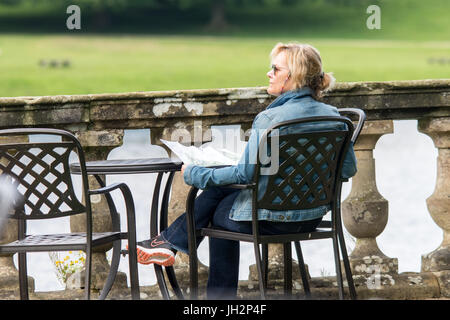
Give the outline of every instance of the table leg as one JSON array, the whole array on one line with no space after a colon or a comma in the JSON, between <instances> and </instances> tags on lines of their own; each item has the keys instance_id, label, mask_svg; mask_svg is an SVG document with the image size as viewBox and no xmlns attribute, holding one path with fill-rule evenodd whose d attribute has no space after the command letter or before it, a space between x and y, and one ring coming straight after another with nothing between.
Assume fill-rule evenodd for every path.
<instances>
[{"instance_id":1,"label":"table leg","mask_svg":"<svg viewBox=\"0 0 450 320\"><path fill-rule=\"evenodd\" d=\"M163 177L163 172L158 173L158 174L154 188L152 203L151 209L150 222L150 237L153 238L159 234L158 229L158 218L159 194L161 185L162 175ZM155 275L156 275L158 285L160 289L162 296L164 300L170 300L168 289L166 284L161 266L154 264Z\"/></svg>"},{"instance_id":2,"label":"table leg","mask_svg":"<svg viewBox=\"0 0 450 320\"><path fill-rule=\"evenodd\" d=\"M165 188L162 203L160 219L160 232L167 228L169 197L173 179L175 172L170 172ZM166 273L173 290L178 299L184 299L184 297L176 279L174 268L171 266L165 268Z\"/></svg>"},{"instance_id":3,"label":"table leg","mask_svg":"<svg viewBox=\"0 0 450 320\"><path fill-rule=\"evenodd\" d=\"M161 183L164 172L160 172L157 177L154 190L152 204L150 222L150 233L151 237L154 237L167 228L169 196L173 179L175 172L170 172L165 185L161 207L161 210L158 210L159 206L159 196L161 187ZM170 299L168 289L163 274L162 267L158 265L154 265L157 281L164 299L168 300ZM172 266L165 267L165 272L175 294L180 299L184 299L183 295L176 279L176 275ZM158 226L158 211L159 213L159 229Z\"/></svg>"}]
</instances>

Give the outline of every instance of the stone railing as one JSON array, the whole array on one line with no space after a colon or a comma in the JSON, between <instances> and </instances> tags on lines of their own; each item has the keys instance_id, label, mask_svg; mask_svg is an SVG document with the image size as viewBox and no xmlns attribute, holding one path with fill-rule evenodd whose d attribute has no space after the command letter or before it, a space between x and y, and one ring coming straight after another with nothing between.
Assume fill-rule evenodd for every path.
<instances>
[{"instance_id":1,"label":"stone railing","mask_svg":"<svg viewBox=\"0 0 450 320\"><path fill-rule=\"evenodd\" d=\"M376 297L398 299L431 298L450 297L450 175L449 171L450 147L449 131L450 127L450 79L411 81L340 83L323 98L325 102L338 107L354 107L363 109L367 115L367 120L355 149L358 160L358 173L353 178L351 194L343 201L343 218L345 227L356 240L356 246L349 256L358 293L361 298ZM211 141L211 126L239 124L243 132L250 128L255 115L264 109L272 99L263 87L251 88L177 91L36 97L0 98L0 128L19 127L54 127L67 129L76 133L85 148L87 161L105 159L110 151L122 144L124 130L146 128L151 130L151 144L162 146L160 139L173 139L177 132L190 133L193 142L200 143ZM393 120L418 119L418 130L430 137L438 150L437 177L434 193L426 200L430 215L444 233L442 244L432 252L422 256L421 273L398 273L398 259L387 257L377 246L376 237L382 233L386 225L388 216L388 201L379 194L376 188L374 150L379 137L393 132ZM18 298L18 274L11 255L2 255L0 259L0 298ZM183 211L188 188L183 182L181 175L176 173L173 185L169 216L169 223ZM100 288L107 274L108 264L105 255L108 248L94 254L94 271L93 288ZM313 294L324 297L330 296L336 289L334 277L311 278ZM95 231L109 231L111 223L106 209L106 201L103 199L95 205ZM243 296L251 295L257 288L252 271L248 280L240 282L240 291ZM176 264L180 282L186 286L186 256L180 255ZM275 289L281 279L279 266L271 262L269 278ZM17 237L15 229L11 223L0 242L9 241ZM82 221L71 217L71 231L78 231L83 229ZM271 246L270 261L275 261L282 252L278 246ZM159 298L156 288L143 288L147 298ZM126 275L121 273L116 281L118 289L126 287ZM62 297L60 292L56 297L50 293L34 294L39 299ZM378 287L369 286L370 279L377 271ZM301 293L301 280L296 287ZM203 266L203 280L207 268ZM97 182L90 180L94 188ZM70 297L70 289L65 292ZM126 290L118 290L127 295Z\"/></svg>"}]
</instances>

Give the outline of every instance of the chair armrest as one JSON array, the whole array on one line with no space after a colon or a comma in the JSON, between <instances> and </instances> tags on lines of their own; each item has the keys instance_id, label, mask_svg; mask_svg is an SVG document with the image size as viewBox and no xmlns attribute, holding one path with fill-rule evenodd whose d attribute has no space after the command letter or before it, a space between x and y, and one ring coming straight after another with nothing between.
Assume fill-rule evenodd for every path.
<instances>
[{"instance_id":1,"label":"chair armrest","mask_svg":"<svg viewBox=\"0 0 450 320\"><path fill-rule=\"evenodd\" d=\"M194 213L194 208L197 194L199 189L193 186L191 186L188 193L186 201L186 218L188 241L189 263L189 267L191 290L191 299L197 299L198 295L198 271L197 254L196 239L198 234L197 229L195 224ZM228 187L232 188L243 189L254 188L255 184L229 184L222 187Z\"/></svg>"},{"instance_id":2,"label":"chair armrest","mask_svg":"<svg viewBox=\"0 0 450 320\"><path fill-rule=\"evenodd\" d=\"M196 239L197 233L194 217L194 207L197 193L200 190L192 185L189 191L186 202L186 218L188 241L189 263L190 284L191 292L191 299L198 299L198 271Z\"/></svg>"},{"instance_id":3,"label":"chair armrest","mask_svg":"<svg viewBox=\"0 0 450 320\"><path fill-rule=\"evenodd\" d=\"M116 183L97 189L91 190L87 190L89 195L110 193L112 191L119 189L121 192L125 202L126 211L127 219L127 229L129 236L129 246L136 246L136 227L135 212L135 208L133 199L132 194L128 186L124 183Z\"/></svg>"},{"instance_id":4,"label":"chair armrest","mask_svg":"<svg viewBox=\"0 0 450 320\"><path fill-rule=\"evenodd\" d=\"M127 216L129 217L127 221L128 227L129 228L131 222L135 223L135 208L133 198L130 190L128 186L124 183L116 183L97 189L92 190L88 190L88 194L90 195L110 193L112 191L119 189L121 192L125 202Z\"/></svg>"},{"instance_id":5,"label":"chair armrest","mask_svg":"<svg viewBox=\"0 0 450 320\"><path fill-rule=\"evenodd\" d=\"M128 186L124 183L115 183L104 187L92 190L88 190L89 195L100 194L108 193L118 188L122 190L124 187L128 189Z\"/></svg>"},{"instance_id":6,"label":"chair armrest","mask_svg":"<svg viewBox=\"0 0 450 320\"><path fill-rule=\"evenodd\" d=\"M332 228L332 222L328 220L322 220L317 227L320 228Z\"/></svg>"},{"instance_id":7,"label":"chair armrest","mask_svg":"<svg viewBox=\"0 0 450 320\"><path fill-rule=\"evenodd\" d=\"M128 242L128 252L130 261L137 261L137 250L136 227L135 208L133 199L132 194L128 186L124 183L115 183L110 185L93 190L88 190L88 195L101 194L105 194L106 197L109 198L108 205L110 200L113 203L112 197L108 194L112 191L119 189L121 192L125 202L127 223L127 231L126 235ZM120 227L120 219L118 222L117 231L121 232ZM135 275L135 279L130 280L138 283L138 277L139 276ZM114 220L113 222L113 230L114 228ZM124 235L121 233L121 237Z\"/></svg>"},{"instance_id":8,"label":"chair armrest","mask_svg":"<svg viewBox=\"0 0 450 320\"><path fill-rule=\"evenodd\" d=\"M235 184L225 185L222 187L226 187L240 189L254 189L256 185L257 184L251 183L253 184Z\"/></svg>"},{"instance_id":9,"label":"chair armrest","mask_svg":"<svg viewBox=\"0 0 450 320\"><path fill-rule=\"evenodd\" d=\"M186 201L186 212L188 227L188 234L189 232L190 231L195 232L194 211L194 207L197 194L199 190L199 189L193 186L191 186L188 193Z\"/></svg>"},{"instance_id":10,"label":"chair armrest","mask_svg":"<svg viewBox=\"0 0 450 320\"><path fill-rule=\"evenodd\" d=\"M357 115L358 117L357 125L354 131L353 135L351 139L352 143L355 144L357 140L362 129L366 119L366 115L364 111L360 109L356 108L341 108L337 110L340 113L350 113L354 115Z\"/></svg>"}]
</instances>

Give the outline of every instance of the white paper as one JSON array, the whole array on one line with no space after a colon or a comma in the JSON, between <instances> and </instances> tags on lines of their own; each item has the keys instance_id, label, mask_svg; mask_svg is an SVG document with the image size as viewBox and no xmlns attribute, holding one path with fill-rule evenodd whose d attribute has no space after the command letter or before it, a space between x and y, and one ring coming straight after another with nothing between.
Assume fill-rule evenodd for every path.
<instances>
[{"instance_id":1,"label":"white paper","mask_svg":"<svg viewBox=\"0 0 450 320\"><path fill-rule=\"evenodd\" d=\"M236 165L240 159L241 155L230 151L225 149L217 149L210 146L203 147L185 146L179 143L180 142L169 141L161 139L162 142L178 156L183 163L187 165L192 164L200 166L230 165Z\"/></svg>"}]
</instances>

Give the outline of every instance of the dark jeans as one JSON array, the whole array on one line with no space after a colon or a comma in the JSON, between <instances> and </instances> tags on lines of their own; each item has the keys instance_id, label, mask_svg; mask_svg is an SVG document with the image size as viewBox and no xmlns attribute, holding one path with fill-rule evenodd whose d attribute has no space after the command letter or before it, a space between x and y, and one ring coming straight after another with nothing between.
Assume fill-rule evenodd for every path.
<instances>
[{"instance_id":1,"label":"dark jeans","mask_svg":"<svg viewBox=\"0 0 450 320\"><path fill-rule=\"evenodd\" d=\"M236 297L239 272L240 246L238 241L210 238L209 247L209 274L207 286L207 299L231 299ZM197 229L208 227L209 225L231 231L252 234L252 226L250 221L234 221L228 217L234 201L240 190L231 188L221 187L211 187L200 194L196 199L194 208L195 224ZM322 219L320 218L314 220L298 222L279 222L261 221L259 230L261 234L280 234L285 233L308 232L314 230ZM187 235L186 214L184 213L179 217L165 230L161 234L174 248L188 254L188 242ZM203 239L198 237L197 247Z\"/></svg>"}]
</instances>

